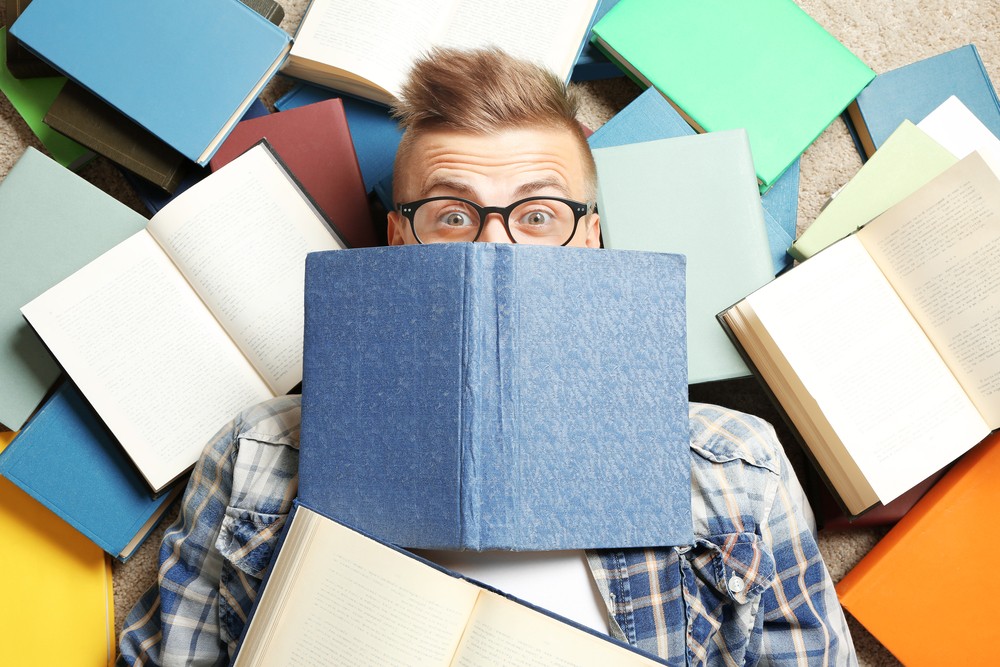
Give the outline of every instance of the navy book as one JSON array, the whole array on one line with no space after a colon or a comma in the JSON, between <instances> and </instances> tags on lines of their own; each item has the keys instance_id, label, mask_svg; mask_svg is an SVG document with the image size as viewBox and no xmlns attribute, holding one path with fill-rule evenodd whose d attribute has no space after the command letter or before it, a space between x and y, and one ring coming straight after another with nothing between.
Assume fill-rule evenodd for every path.
<instances>
[{"instance_id":1,"label":"navy book","mask_svg":"<svg viewBox=\"0 0 1000 667\"><path fill-rule=\"evenodd\" d=\"M465 243L359 249L336 253L312 253L307 260L304 370L299 499L385 541L409 548L492 550L547 550L689 544L692 536L685 319L685 259L674 254L519 245Z\"/></svg>"}]
</instances>

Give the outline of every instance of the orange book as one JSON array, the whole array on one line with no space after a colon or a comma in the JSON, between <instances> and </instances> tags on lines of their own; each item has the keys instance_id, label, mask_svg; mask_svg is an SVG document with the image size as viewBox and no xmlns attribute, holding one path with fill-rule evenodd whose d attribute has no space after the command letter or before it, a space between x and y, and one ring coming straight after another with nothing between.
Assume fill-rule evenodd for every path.
<instances>
[{"instance_id":1,"label":"orange book","mask_svg":"<svg viewBox=\"0 0 1000 667\"><path fill-rule=\"evenodd\" d=\"M1000 581L989 564L1000 551L1000 533L994 525L1000 498L1000 432L995 432L963 457L836 586L842 605L905 665L975 665L996 664L1000 632L995 606L1000 594Z\"/></svg>"}]
</instances>

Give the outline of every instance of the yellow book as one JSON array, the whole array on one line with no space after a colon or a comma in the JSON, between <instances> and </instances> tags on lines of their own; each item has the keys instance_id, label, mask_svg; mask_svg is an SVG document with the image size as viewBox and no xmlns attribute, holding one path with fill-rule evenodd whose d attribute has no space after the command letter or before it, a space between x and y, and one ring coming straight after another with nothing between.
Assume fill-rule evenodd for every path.
<instances>
[{"instance_id":1,"label":"yellow book","mask_svg":"<svg viewBox=\"0 0 1000 667\"><path fill-rule=\"evenodd\" d=\"M0 554L0 648L5 665L55 664L72 667L93 667L111 665L115 655L112 573L109 559L101 549L6 479L0 477L0 533L3 545ZM0 431L0 452L8 445L16 434Z\"/></svg>"}]
</instances>

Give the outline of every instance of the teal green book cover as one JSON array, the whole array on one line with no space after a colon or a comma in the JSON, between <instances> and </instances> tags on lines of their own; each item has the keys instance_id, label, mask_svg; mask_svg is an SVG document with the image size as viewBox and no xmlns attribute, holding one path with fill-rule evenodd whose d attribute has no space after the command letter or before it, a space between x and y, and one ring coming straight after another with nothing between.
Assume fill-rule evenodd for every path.
<instances>
[{"instance_id":1,"label":"teal green book cover","mask_svg":"<svg viewBox=\"0 0 1000 667\"><path fill-rule=\"evenodd\" d=\"M769 188L875 76L874 72L790 0L757 0L748 3L729 0L622 0L594 27L592 40L640 82L657 87L697 130L708 132L741 128L747 130L761 192Z\"/></svg>"}]
</instances>

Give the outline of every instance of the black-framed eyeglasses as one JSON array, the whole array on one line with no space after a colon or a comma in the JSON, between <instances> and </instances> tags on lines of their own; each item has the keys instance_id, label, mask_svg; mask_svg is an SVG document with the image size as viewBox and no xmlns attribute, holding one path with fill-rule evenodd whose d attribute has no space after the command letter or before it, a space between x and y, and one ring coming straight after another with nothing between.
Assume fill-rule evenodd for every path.
<instances>
[{"instance_id":1,"label":"black-framed eyeglasses","mask_svg":"<svg viewBox=\"0 0 1000 667\"><path fill-rule=\"evenodd\" d=\"M421 243L476 241L481 234L488 214L500 214L507 236L515 243L545 245L567 245L573 237L580 219L592 211L592 204L557 197L537 196L519 200L505 207L481 206L469 200L455 197L434 197L397 204L397 210L409 221L414 237Z\"/></svg>"}]
</instances>

